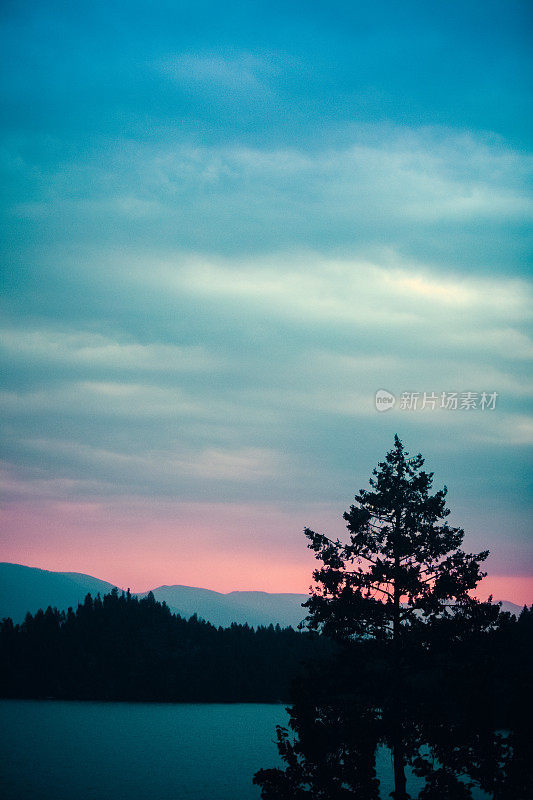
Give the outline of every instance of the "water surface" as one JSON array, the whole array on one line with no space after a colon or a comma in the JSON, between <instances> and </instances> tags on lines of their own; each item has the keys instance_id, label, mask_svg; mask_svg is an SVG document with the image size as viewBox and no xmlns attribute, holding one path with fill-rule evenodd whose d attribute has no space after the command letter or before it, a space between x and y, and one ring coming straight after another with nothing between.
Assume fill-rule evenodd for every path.
<instances>
[{"instance_id":1,"label":"water surface","mask_svg":"<svg viewBox=\"0 0 533 800\"><path fill-rule=\"evenodd\" d=\"M178 704L3 700L0 704L0 792L4 800L167 800L260 800L260 789L252 785L252 777L258 769L282 765L275 742L276 724L287 725L288 715L283 705L255 704ZM393 790L393 775L390 751L379 747L376 764L382 800ZM410 775L409 786L415 797L424 782ZM487 798L483 793L474 791L473 798Z\"/></svg>"},{"instance_id":2,"label":"water surface","mask_svg":"<svg viewBox=\"0 0 533 800\"><path fill-rule=\"evenodd\" d=\"M254 800L260 797L259 789L251 784L253 774L258 768L278 765L279 759L274 741L276 724L286 724L287 715L283 706L255 704L222 705L74 702L50 701L8 701L0 701L0 722L2 757L0 761L0 782L3 800L135 800L139 798L150 800Z\"/></svg>"}]
</instances>

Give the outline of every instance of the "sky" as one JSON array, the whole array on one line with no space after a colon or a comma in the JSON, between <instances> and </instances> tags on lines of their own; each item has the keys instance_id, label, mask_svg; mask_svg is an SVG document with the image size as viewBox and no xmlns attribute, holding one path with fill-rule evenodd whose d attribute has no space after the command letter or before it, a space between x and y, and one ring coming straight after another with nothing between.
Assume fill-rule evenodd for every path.
<instances>
[{"instance_id":1,"label":"sky","mask_svg":"<svg viewBox=\"0 0 533 800\"><path fill-rule=\"evenodd\" d=\"M411 454L422 452L439 488L447 484L451 523L464 527L466 551L491 550L479 596L533 603L533 534L531 520L532 371L531 308L531 4L514 0L452 3L404 2L141 2L7 2L2 7L1 47L2 387L2 525L0 559L55 570L84 572L138 591L166 583L225 590L307 591L315 563L302 531L305 525L336 537L344 532L343 514L399 434ZM376 391L392 393L395 407L377 410Z\"/></svg>"}]
</instances>

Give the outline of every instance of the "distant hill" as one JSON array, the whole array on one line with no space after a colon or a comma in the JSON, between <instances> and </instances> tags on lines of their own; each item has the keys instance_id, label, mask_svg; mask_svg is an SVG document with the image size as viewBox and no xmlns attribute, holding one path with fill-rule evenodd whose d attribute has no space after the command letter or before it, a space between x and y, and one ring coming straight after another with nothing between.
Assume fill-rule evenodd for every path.
<instances>
[{"instance_id":1,"label":"distant hill","mask_svg":"<svg viewBox=\"0 0 533 800\"><path fill-rule=\"evenodd\" d=\"M306 594L273 594L257 591L236 591L224 594L204 589L177 585L175 586L162 586L152 590L157 601L165 601L170 608L183 616L188 617L195 613L200 617L218 626L228 627L233 622L254 626L274 624L278 623L283 627L291 626L296 627L305 616L305 610L300 606L308 599Z\"/></svg>"},{"instance_id":2,"label":"distant hill","mask_svg":"<svg viewBox=\"0 0 533 800\"><path fill-rule=\"evenodd\" d=\"M90 576L79 573L68 573L56 572L4 562L0 564L0 618L9 617L15 622L21 622L28 611L34 613L40 608L54 606L61 610L65 610L70 606L75 607L82 602L87 593L103 595L110 592L114 585Z\"/></svg>"},{"instance_id":3,"label":"distant hill","mask_svg":"<svg viewBox=\"0 0 533 800\"><path fill-rule=\"evenodd\" d=\"M257 591L235 591L225 594L201 588L176 585L158 587L152 590L156 599L161 602L165 601L171 610L186 618L195 614L217 626L227 627L233 622L255 626L274 624L296 627L306 614L301 605L307 598L306 594L272 593ZM40 608L51 606L63 610L82 602L87 593L104 595L110 592L115 585L84 574L56 572L9 563L0 563L0 618L11 617L14 622L21 622L28 611L34 613ZM503 600L502 609L516 615L520 613L522 607Z\"/></svg>"},{"instance_id":4,"label":"distant hill","mask_svg":"<svg viewBox=\"0 0 533 800\"><path fill-rule=\"evenodd\" d=\"M233 592L225 594L205 589L178 585L174 586L163 586L153 589L154 596L160 602L165 601L172 611L186 618L195 614L217 626L227 627L233 622L254 626L274 624L296 627L305 615L301 605L308 597L303 594L271 594L264 592ZM51 606L65 611L70 605L74 608L83 601L87 593L104 595L110 592L115 585L84 574L56 572L4 562L0 564L0 618L11 617L14 622L22 622L27 611L34 613L39 609ZM145 596L147 592L138 596Z\"/></svg>"},{"instance_id":5,"label":"distant hill","mask_svg":"<svg viewBox=\"0 0 533 800\"><path fill-rule=\"evenodd\" d=\"M501 610L513 614L518 617L522 611L523 607L515 604L509 601L501 601Z\"/></svg>"}]
</instances>

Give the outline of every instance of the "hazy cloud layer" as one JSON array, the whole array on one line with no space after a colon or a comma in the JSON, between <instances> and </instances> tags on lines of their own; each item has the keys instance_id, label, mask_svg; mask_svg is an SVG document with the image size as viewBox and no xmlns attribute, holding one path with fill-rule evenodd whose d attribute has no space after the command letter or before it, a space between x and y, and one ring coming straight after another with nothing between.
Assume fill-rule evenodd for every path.
<instances>
[{"instance_id":1,"label":"hazy cloud layer","mask_svg":"<svg viewBox=\"0 0 533 800\"><path fill-rule=\"evenodd\" d=\"M6 8L4 24L6 75L1 91L8 118L1 141L4 281L2 340L4 385L0 400L4 439L2 480L9 508L5 544L10 553L32 551L31 517L39 507L63 529L69 520L72 549L96 535L106 506L122 532L142 507L146 532L163 565L173 524L179 545L167 559L171 571L194 506L214 560L227 548L246 551L246 565L266 555L255 532L276 526L274 571L284 557L294 565L306 546L291 526L320 523L337 530L339 516L399 431L412 451L423 451L440 484L447 482L458 522L468 523L471 546L491 546L495 573L530 570L527 474L533 440L531 360L531 155L525 121L527 4L489 4L480 20L478 4L465 3L460 17L413 2L410 13L378 16L363 4L339 4L335 15L323 7L240 9L213 4L132 6L127 16L114 3L60 10L52 3ZM401 392L454 392L498 393L495 409L401 409ZM373 397L382 388L399 398L393 411L377 413ZM93 509L91 530L76 522L75 508Z\"/></svg>"}]
</instances>

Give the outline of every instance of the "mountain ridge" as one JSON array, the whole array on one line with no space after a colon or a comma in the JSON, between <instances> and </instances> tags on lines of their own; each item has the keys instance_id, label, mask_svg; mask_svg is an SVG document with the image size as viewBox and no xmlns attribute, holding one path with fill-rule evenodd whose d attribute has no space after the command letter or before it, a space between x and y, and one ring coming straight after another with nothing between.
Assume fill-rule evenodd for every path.
<instances>
[{"instance_id":1,"label":"mountain ridge","mask_svg":"<svg viewBox=\"0 0 533 800\"><path fill-rule=\"evenodd\" d=\"M218 626L227 627L234 623L257 627L263 625L278 624L282 627L296 627L305 616L302 604L308 599L308 595L296 593L274 593L250 590L235 590L225 593L203 588L177 584L159 586L135 595L142 598L151 591L159 602L165 601L172 611L186 617L196 615ZM16 623L21 623L28 611L33 614L40 608L51 606L63 610L83 602L87 593L105 595L115 588L122 592L121 587L86 574L77 572L60 572L6 562L0 562L0 618L9 617ZM502 601L502 610L518 615L522 607L508 601Z\"/></svg>"}]
</instances>

